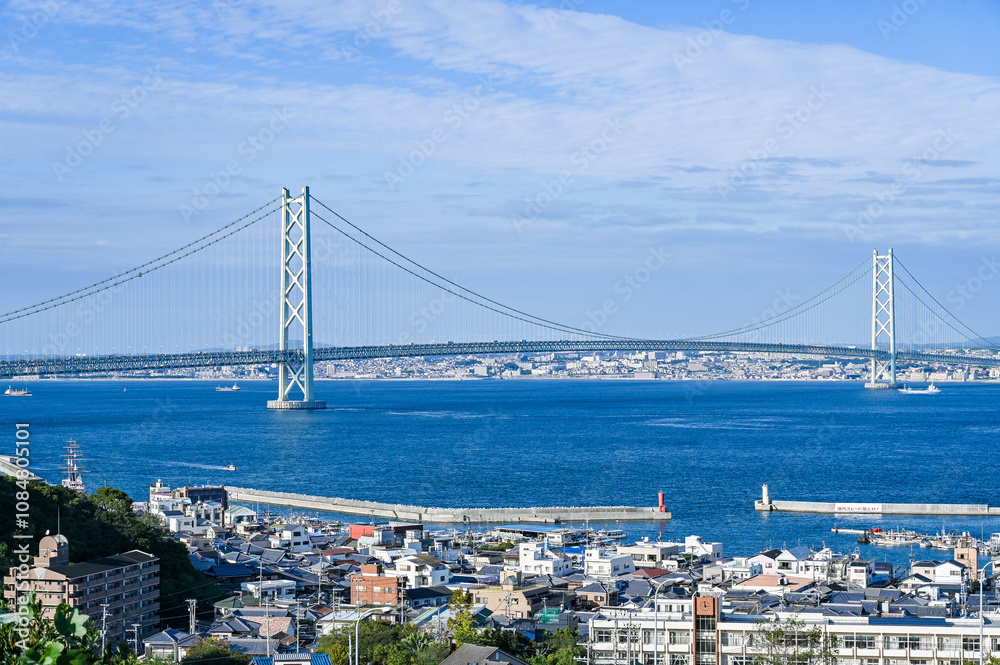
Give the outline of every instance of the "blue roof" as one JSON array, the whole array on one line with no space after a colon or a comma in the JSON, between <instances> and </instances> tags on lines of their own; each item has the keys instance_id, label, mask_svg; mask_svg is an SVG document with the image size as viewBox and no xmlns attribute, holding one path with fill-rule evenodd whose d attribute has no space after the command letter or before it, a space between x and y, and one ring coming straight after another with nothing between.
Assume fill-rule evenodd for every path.
<instances>
[{"instance_id":1,"label":"blue roof","mask_svg":"<svg viewBox=\"0 0 1000 665\"><path fill-rule=\"evenodd\" d=\"M930 617L869 617L868 621L869 625L917 625L940 626L948 625L944 618Z\"/></svg>"},{"instance_id":2,"label":"blue roof","mask_svg":"<svg viewBox=\"0 0 1000 665\"><path fill-rule=\"evenodd\" d=\"M308 656L310 665L332 665L329 655L325 653L315 653L311 654L301 653L291 653L287 654L278 654L272 657L257 656L251 661L251 665L273 665L282 663L284 661L300 661Z\"/></svg>"}]
</instances>

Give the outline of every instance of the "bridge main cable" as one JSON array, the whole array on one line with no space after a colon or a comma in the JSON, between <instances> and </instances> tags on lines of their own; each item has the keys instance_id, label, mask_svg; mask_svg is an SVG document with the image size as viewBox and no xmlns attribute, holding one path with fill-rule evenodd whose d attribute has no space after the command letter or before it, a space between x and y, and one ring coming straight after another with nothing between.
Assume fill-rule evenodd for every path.
<instances>
[{"instance_id":1,"label":"bridge main cable","mask_svg":"<svg viewBox=\"0 0 1000 665\"><path fill-rule=\"evenodd\" d=\"M213 245L258 222L278 209L268 210L254 219L241 225L224 235L218 235L265 209L271 207L280 197L272 200L248 214L202 237L164 255L128 270L90 285L50 299L0 315L0 323L6 323L64 305L102 292L141 277L144 269L147 274L162 268ZM197 247L183 254L179 254L192 247ZM169 257L174 257L170 261L162 262ZM211 242L204 242L211 238Z\"/></svg>"},{"instance_id":2,"label":"bridge main cable","mask_svg":"<svg viewBox=\"0 0 1000 665\"><path fill-rule=\"evenodd\" d=\"M499 308L492 307L434 282L395 261L350 235L328 220L313 211L312 214L345 237L407 273L429 284L445 291L470 303L510 318L560 332L574 334L586 337L594 337L612 340L631 340L636 338L625 337L585 330L539 317L498 302L460 285L400 253L358 227L314 197L309 197L314 201L355 230L383 248L423 271L456 288Z\"/></svg>"}]
</instances>

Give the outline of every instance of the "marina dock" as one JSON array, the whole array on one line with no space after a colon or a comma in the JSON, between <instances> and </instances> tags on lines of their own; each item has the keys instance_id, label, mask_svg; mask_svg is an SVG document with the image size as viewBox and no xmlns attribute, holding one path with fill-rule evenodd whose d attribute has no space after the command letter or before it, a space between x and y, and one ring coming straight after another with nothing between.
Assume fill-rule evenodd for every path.
<instances>
[{"instance_id":1,"label":"marina dock","mask_svg":"<svg viewBox=\"0 0 1000 665\"><path fill-rule=\"evenodd\" d=\"M570 523L590 521L662 521L671 519L671 514L655 507L607 506L573 507L487 508L458 508L426 507L365 501L331 497L325 497L233 487L227 487L230 501L243 503L273 505L326 512L359 515L404 521L436 523Z\"/></svg>"},{"instance_id":2,"label":"marina dock","mask_svg":"<svg viewBox=\"0 0 1000 665\"><path fill-rule=\"evenodd\" d=\"M825 502L772 500L769 496L768 486L764 484L762 499L755 501L755 509L759 512L779 512L812 513L843 515L932 515L937 516L946 515L969 516L1000 516L1000 507L992 507L985 504L894 503Z\"/></svg>"}]
</instances>

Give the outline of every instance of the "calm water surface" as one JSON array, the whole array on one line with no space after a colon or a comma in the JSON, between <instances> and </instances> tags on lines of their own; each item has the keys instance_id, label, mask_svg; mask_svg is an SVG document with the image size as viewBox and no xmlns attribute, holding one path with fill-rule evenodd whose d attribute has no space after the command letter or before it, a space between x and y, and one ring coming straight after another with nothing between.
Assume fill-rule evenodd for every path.
<instances>
[{"instance_id":1,"label":"calm water surface","mask_svg":"<svg viewBox=\"0 0 1000 665\"><path fill-rule=\"evenodd\" d=\"M263 407L276 391L275 383L243 383L241 392L215 392L216 381L141 381L32 381L33 397L0 399L13 453L13 422L31 424L33 470L49 480L58 480L63 441L74 437L85 450L88 488L110 483L144 499L149 483L158 478L171 485L215 483L352 498L437 506L655 505L657 491L664 491L674 520L628 525L629 536L680 537L693 533L725 543L727 553L744 554L783 544L827 545L844 552L857 548L856 536L830 533L834 516L758 514L752 508L764 482L770 485L772 498L834 501L979 503L1000 504L994 470L1000 429L1000 385L945 385L941 395L924 396L865 390L857 384L814 382L668 382L559 380L318 382L316 392L331 408L322 412L273 412ZM1000 531L1000 518L840 517L840 527L901 526L925 531L968 530L977 535ZM872 556L903 564L911 552L862 546Z\"/></svg>"}]
</instances>

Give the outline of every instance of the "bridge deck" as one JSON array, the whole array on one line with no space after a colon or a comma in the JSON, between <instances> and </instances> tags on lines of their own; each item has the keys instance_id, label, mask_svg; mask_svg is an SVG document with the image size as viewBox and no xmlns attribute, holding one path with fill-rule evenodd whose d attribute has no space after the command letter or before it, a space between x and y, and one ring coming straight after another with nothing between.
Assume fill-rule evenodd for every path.
<instances>
[{"instance_id":1,"label":"bridge deck","mask_svg":"<svg viewBox=\"0 0 1000 665\"><path fill-rule=\"evenodd\" d=\"M568 352L677 351L729 353L734 352L768 353L845 358L889 360L890 354L887 350L836 346L683 340L611 340L581 341L548 341L488 342L364 346L315 348L314 361L324 361L433 356ZM277 363L302 364L303 351L259 350L255 351L56 358L35 358L0 361L0 378L34 375L55 375L243 365L267 365ZM897 361L962 364L980 367L1000 367L1000 355L982 356L941 354L917 352L897 352Z\"/></svg>"}]
</instances>

